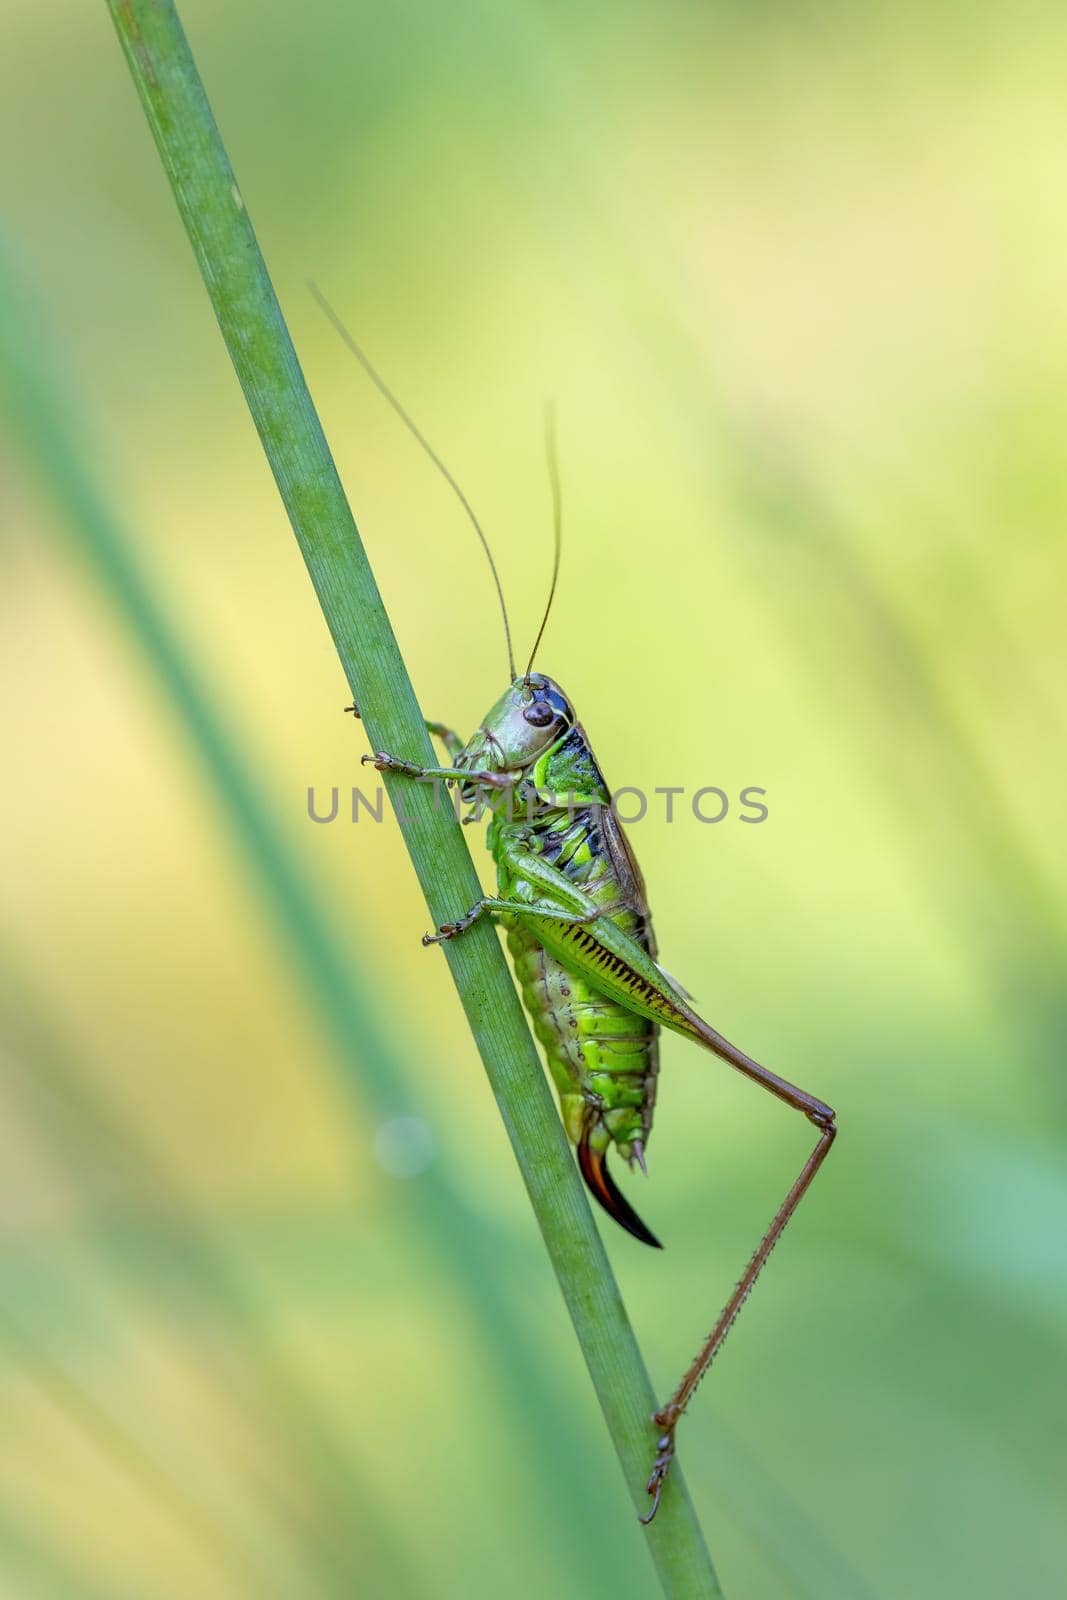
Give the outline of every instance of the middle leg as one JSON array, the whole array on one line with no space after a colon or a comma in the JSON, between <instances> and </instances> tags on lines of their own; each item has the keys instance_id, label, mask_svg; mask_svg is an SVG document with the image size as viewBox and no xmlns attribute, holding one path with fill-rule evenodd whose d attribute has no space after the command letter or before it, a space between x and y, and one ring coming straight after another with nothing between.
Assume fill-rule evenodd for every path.
<instances>
[{"instance_id":1,"label":"middle leg","mask_svg":"<svg viewBox=\"0 0 1067 1600\"><path fill-rule=\"evenodd\" d=\"M598 908L577 912L563 910L556 907L485 896L480 899L465 915L451 923L442 924L435 933L422 935L422 945L427 946L444 942L464 932L484 915L494 913L509 913L513 915L532 914L540 918L572 924L591 923L604 913Z\"/></svg>"}]
</instances>

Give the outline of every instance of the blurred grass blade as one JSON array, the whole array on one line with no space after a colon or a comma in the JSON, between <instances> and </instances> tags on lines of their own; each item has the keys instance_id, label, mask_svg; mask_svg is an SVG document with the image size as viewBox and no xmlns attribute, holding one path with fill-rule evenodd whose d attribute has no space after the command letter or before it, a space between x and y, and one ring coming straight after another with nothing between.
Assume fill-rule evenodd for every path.
<instances>
[{"instance_id":1,"label":"blurred grass blade","mask_svg":"<svg viewBox=\"0 0 1067 1600\"><path fill-rule=\"evenodd\" d=\"M275 1586L255 1550L237 1536L228 1519L207 1504L149 1451L97 1401L91 1392L61 1367L45 1350L39 1340L31 1338L17 1323L7 1307L0 1303L0 1349L41 1391L55 1407L140 1488L153 1494L169 1515L186 1529L238 1586L238 1592L262 1593L265 1583L272 1592Z\"/></svg>"},{"instance_id":2,"label":"blurred grass blade","mask_svg":"<svg viewBox=\"0 0 1067 1600\"><path fill-rule=\"evenodd\" d=\"M728 1509L736 1526L744 1529L763 1561L777 1571L797 1600L883 1600L846 1558L810 1514L799 1503L790 1487L771 1474L736 1430L715 1413L715 1449L709 1452L711 1471L722 1505Z\"/></svg>"},{"instance_id":3,"label":"blurred grass blade","mask_svg":"<svg viewBox=\"0 0 1067 1600\"><path fill-rule=\"evenodd\" d=\"M907 824L902 835L928 894L933 887L938 911L955 926L960 942L1005 1010L1020 1060L1043 1064L1047 1102L1062 1126L1067 1119L1067 1082L1062 1071L1062 1042L1067 1026L1063 972L1067 957L1067 930L1055 896L995 774L941 685L929 651L800 461L729 418L740 468L736 491L767 539L765 549L744 549L748 559L759 566L760 592L775 595L808 663L820 661L808 644L812 636L856 641L848 659L856 669L841 683L835 668L836 692L866 692L877 709L880 736L874 755L886 762L886 789ZM967 857L965 873L958 870L961 850Z\"/></svg>"},{"instance_id":4,"label":"blurred grass blade","mask_svg":"<svg viewBox=\"0 0 1067 1600\"><path fill-rule=\"evenodd\" d=\"M28 1528L28 1520L21 1507L17 1509L0 1499L0 1585L5 1595L18 1596L26 1600L143 1600L127 1588L116 1588L109 1577L106 1589L85 1571L83 1564L76 1562L52 1536ZM5 1580L10 1574L14 1579L9 1586Z\"/></svg>"},{"instance_id":5,"label":"blurred grass blade","mask_svg":"<svg viewBox=\"0 0 1067 1600\"><path fill-rule=\"evenodd\" d=\"M428 736L285 325L244 205L173 4L112 1L110 8L126 57L234 365L372 744L429 764L433 758ZM446 949L447 960L500 1108L636 1509L643 1507L655 1399L577 1174L494 930L484 924ZM407 785L398 821L435 924L477 899L480 887L457 821L424 787ZM646 1533L666 1593L717 1594L719 1589L680 1474L672 1479L659 1516ZM395 803L399 788L390 774L385 785Z\"/></svg>"},{"instance_id":6,"label":"blurred grass blade","mask_svg":"<svg viewBox=\"0 0 1067 1600\"><path fill-rule=\"evenodd\" d=\"M0 960L0 1026L12 1052L9 1069L18 1075L35 1124L65 1172L77 1180L91 1207L88 1232L102 1263L122 1285L129 1281L133 1264L129 1228L116 1230L108 1220L118 1198L135 1210L150 1253L155 1278L170 1278L179 1287L173 1304L187 1315L190 1293L200 1314L223 1322L240 1341L236 1364L218 1357L212 1340L198 1340L197 1361L210 1369L220 1393L240 1393L254 1404L257 1423L278 1436L277 1449L313 1491L313 1510L298 1517L294 1506L283 1511L272 1494L263 1513L305 1523L294 1531L330 1591L346 1595L356 1574L371 1569L389 1573L399 1592L414 1592L384 1507L377 1505L374 1489L340 1447L291 1362L273 1347L272 1310L226 1250L190 1215L181 1195L134 1135L103 1102L43 1007L34 1004L26 977L7 959ZM86 1415L95 1408L86 1396Z\"/></svg>"}]
</instances>

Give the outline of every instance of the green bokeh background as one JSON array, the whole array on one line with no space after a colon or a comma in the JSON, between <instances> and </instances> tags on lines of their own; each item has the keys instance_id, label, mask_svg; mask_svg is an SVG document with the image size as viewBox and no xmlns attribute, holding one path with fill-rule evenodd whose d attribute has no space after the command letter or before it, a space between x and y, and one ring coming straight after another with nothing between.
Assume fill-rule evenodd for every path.
<instances>
[{"instance_id":1,"label":"green bokeh background","mask_svg":"<svg viewBox=\"0 0 1067 1600\"><path fill-rule=\"evenodd\" d=\"M573 694L613 784L767 789L765 824L664 822L660 801L634 829L666 962L731 1038L837 1107L843 1137L684 1426L685 1465L728 1596L852 1599L1055 1593L1065 1568L1062 1374L1067 1295L1064 1036L1063 557L1067 404L1067 16L1049 5L289 5L190 1L182 14L424 709L468 732L501 688L504 654L488 576L463 517L322 320L303 284L319 280L451 464L490 527L520 641L535 630L551 559L539 416L545 394L559 404L567 527L562 586L541 661ZM655 1584L502 1131L440 958L418 947L426 916L393 826L309 823L305 792L367 783L339 669L218 335L103 7L6 1L0 95L4 252L19 297L4 312L74 416L74 436L348 962L364 1028L340 1056L189 733L21 424L3 442L3 878L0 1133L0 1581L5 1597L649 1596ZM632 1190L668 1250L656 1256L609 1229L607 1242L658 1387L674 1383L807 1149L806 1129L696 1049L668 1038L649 1177ZM433 1177L396 1175L431 1139Z\"/></svg>"}]
</instances>

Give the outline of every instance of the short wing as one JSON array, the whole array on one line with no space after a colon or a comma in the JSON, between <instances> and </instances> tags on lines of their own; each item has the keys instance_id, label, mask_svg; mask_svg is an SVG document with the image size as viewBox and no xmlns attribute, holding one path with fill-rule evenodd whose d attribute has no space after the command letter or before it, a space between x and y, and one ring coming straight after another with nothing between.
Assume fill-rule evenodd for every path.
<instances>
[{"instance_id":1,"label":"short wing","mask_svg":"<svg viewBox=\"0 0 1067 1600\"><path fill-rule=\"evenodd\" d=\"M640 918L642 931L637 940L654 960L657 950L644 880L630 844L612 807L604 809L601 818L601 834L604 847L620 889L620 896Z\"/></svg>"}]
</instances>

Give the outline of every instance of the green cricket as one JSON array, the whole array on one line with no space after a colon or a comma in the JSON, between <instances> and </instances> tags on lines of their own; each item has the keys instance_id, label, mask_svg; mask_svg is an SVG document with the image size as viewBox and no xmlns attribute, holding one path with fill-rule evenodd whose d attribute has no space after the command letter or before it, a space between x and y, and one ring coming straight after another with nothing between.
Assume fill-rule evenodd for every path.
<instances>
[{"instance_id":1,"label":"green cricket","mask_svg":"<svg viewBox=\"0 0 1067 1600\"><path fill-rule=\"evenodd\" d=\"M458 785L462 803L490 813L486 839L496 865L497 889L422 940L427 946L458 937L484 915L502 922L521 993L559 1095L562 1119L592 1198L629 1234L657 1249L660 1243L617 1187L608 1168L609 1151L645 1171L659 1075L658 1031L665 1026L704 1047L807 1118L818 1131L818 1139L719 1316L670 1398L651 1418L657 1435L647 1489L651 1502L642 1522L653 1520L675 1451L675 1431L698 1385L714 1360L771 1252L828 1154L836 1134L834 1110L746 1055L697 1014L680 985L659 964L644 882L587 735L560 684L532 668L555 597L561 550L561 494L552 427L546 432L554 515L555 554L548 602L524 673L516 674L503 590L484 531L458 484L318 291L312 291L347 345L457 494L486 552L501 606L508 649L509 683L468 742L440 723L425 724L443 744L453 765L424 768L383 751L361 758L380 769Z\"/></svg>"}]
</instances>

